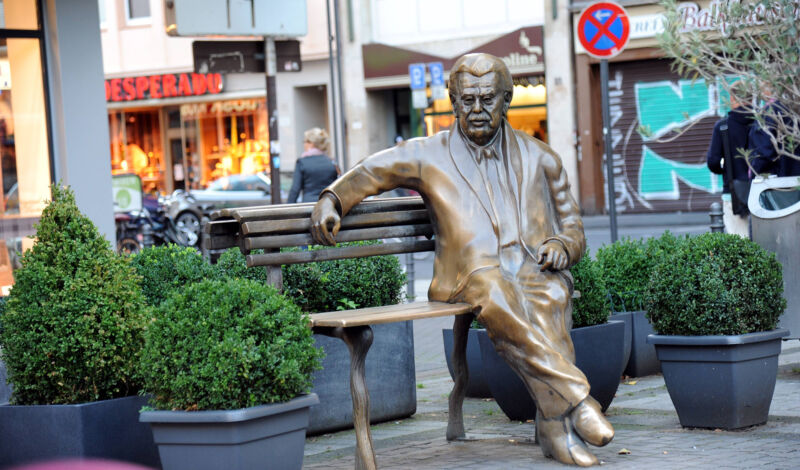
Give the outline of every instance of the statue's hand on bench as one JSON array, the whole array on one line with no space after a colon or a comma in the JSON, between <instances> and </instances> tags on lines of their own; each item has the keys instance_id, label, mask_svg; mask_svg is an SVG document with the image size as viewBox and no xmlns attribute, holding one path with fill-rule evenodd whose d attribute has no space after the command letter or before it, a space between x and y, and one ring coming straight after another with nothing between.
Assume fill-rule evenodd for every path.
<instances>
[{"instance_id":1,"label":"statue's hand on bench","mask_svg":"<svg viewBox=\"0 0 800 470\"><path fill-rule=\"evenodd\" d=\"M326 193L320 199L316 204L311 215L311 234L314 240L320 244L332 246L336 244L335 237L340 228L340 222L341 218L337 210L334 197Z\"/></svg>"}]
</instances>

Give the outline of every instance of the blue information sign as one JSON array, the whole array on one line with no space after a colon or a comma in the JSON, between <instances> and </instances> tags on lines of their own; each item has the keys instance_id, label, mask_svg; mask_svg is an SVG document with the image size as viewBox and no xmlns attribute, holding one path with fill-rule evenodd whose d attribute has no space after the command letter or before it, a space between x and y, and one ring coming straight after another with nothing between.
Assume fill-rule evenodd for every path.
<instances>
[{"instance_id":1,"label":"blue information sign","mask_svg":"<svg viewBox=\"0 0 800 470\"><path fill-rule=\"evenodd\" d=\"M433 62L428 64L428 68L430 72L431 76L431 86L444 86L445 82L444 77L444 70L442 62Z\"/></svg>"},{"instance_id":2,"label":"blue information sign","mask_svg":"<svg viewBox=\"0 0 800 470\"><path fill-rule=\"evenodd\" d=\"M425 67L425 63L419 63L415 64L409 64L410 88L414 90L426 89Z\"/></svg>"}]
</instances>

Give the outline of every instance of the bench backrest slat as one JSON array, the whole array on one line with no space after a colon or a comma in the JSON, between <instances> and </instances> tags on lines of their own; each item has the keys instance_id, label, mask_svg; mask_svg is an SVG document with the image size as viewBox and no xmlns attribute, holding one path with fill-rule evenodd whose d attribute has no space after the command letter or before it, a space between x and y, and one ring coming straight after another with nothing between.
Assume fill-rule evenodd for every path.
<instances>
[{"instance_id":1,"label":"bench backrest slat","mask_svg":"<svg viewBox=\"0 0 800 470\"><path fill-rule=\"evenodd\" d=\"M319 250L276 253L252 254L246 256L248 267L261 266L279 266L285 264L295 264L372 256L429 251L435 250L435 242L431 240L414 240L410 241L394 242L374 245L339 247Z\"/></svg>"},{"instance_id":2,"label":"bench backrest slat","mask_svg":"<svg viewBox=\"0 0 800 470\"><path fill-rule=\"evenodd\" d=\"M416 225L406 225L348 230L342 230L335 236L338 243L389 238L423 236L433 236L433 227L429 224L420 224ZM293 247L311 245L316 243L309 232L297 234L283 235L275 235L260 237L248 237L244 239L244 247L247 252L257 249L276 249L284 247Z\"/></svg>"},{"instance_id":3,"label":"bench backrest slat","mask_svg":"<svg viewBox=\"0 0 800 470\"><path fill-rule=\"evenodd\" d=\"M428 210L423 209L402 212L398 211L350 215L345 216L341 222L341 230L357 228L378 227L429 222ZM287 234L310 233L311 222L309 217L296 219L262 220L241 222L243 236L250 236L280 234Z\"/></svg>"},{"instance_id":4,"label":"bench backrest slat","mask_svg":"<svg viewBox=\"0 0 800 470\"><path fill-rule=\"evenodd\" d=\"M211 220L205 228L206 235L204 245L212 261L216 260L223 250L238 246L247 257L249 266L278 266L282 264L288 264L435 250L435 243L429 240L410 240L399 243L394 242L375 245L329 248L321 250L281 253L279 248L292 247L303 247L315 244L310 234L310 218L314 203L225 209L212 213ZM433 235L433 229L427 209L420 197L404 197L366 200L354 207L341 221L341 228L336 237L337 242L348 242L425 236L429 238ZM251 254L256 249L265 249L267 254Z\"/></svg>"}]
</instances>

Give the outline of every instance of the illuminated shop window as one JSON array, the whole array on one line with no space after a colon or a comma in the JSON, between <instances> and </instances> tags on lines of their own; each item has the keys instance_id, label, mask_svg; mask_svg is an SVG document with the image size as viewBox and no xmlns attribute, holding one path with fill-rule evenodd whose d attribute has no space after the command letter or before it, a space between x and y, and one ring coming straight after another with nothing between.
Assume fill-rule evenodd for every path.
<instances>
[{"instance_id":1,"label":"illuminated shop window","mask_svg":"<svg viewBox=\"0 0 800 470\"><path fill-rule=\"evenodd\" d=\"M44 90L42 34L36 0L0 0L0 28L4 28L0 35L0 195L0 293L5 296L13 282L12 271L19 266L19 258L23 250L32 244L29 236L34 234L33 225L38 219L49 195L49 185L52 181L47 112Z\"/></svg>"}]
</instances>

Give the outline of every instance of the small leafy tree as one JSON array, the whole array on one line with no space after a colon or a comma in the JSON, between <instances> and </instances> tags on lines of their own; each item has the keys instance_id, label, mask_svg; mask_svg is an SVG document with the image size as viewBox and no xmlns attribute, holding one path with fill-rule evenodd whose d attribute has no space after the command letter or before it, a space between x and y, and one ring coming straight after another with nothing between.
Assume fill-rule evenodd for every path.
<instances>
[{"instance_id":1,"label":"small leafy tree","mask_svg":"<svg viewBox=\"0 0 800 470\"><path fill-rule=\"evenodd\" d=\"M712 3L709 8L712 18L707 28L687 27L687 22L691 23L693 4L679 3L675 0L661 0L665 11L665 30L659 37L659 42L667 57L673 59L673 67L678 73L695 78L701 77L711 83L717 82L728 95L734 97L744 110L752 112L761 127L769 137L779 156L800 158L795 152L800 144L800 73L797 68L800 61L800 3L796 0L753 0L749 1L727 0ZM733 82L738 79L743 83L732 88Z\"/></svg>"},{"instance_id":2,"label":"small leafy tree","mask_svg":"<svg viewBox=\"0 0 800 470\"><path fill-rule=\"evenodd\" d=\"M4 308L0 336L2 357L7 366L9 380L13 385L12 401L16 404L71 404L134 395L138 390L135 371L143 341L143 331L146 320L144 299L139 285L140 280L125 258L117 256L89 219L79 212L72 190L52 185L52 200L42 213L33 247L22 256L22 266L15 274L15 284Z\"/></svg>"}]
</instances>

